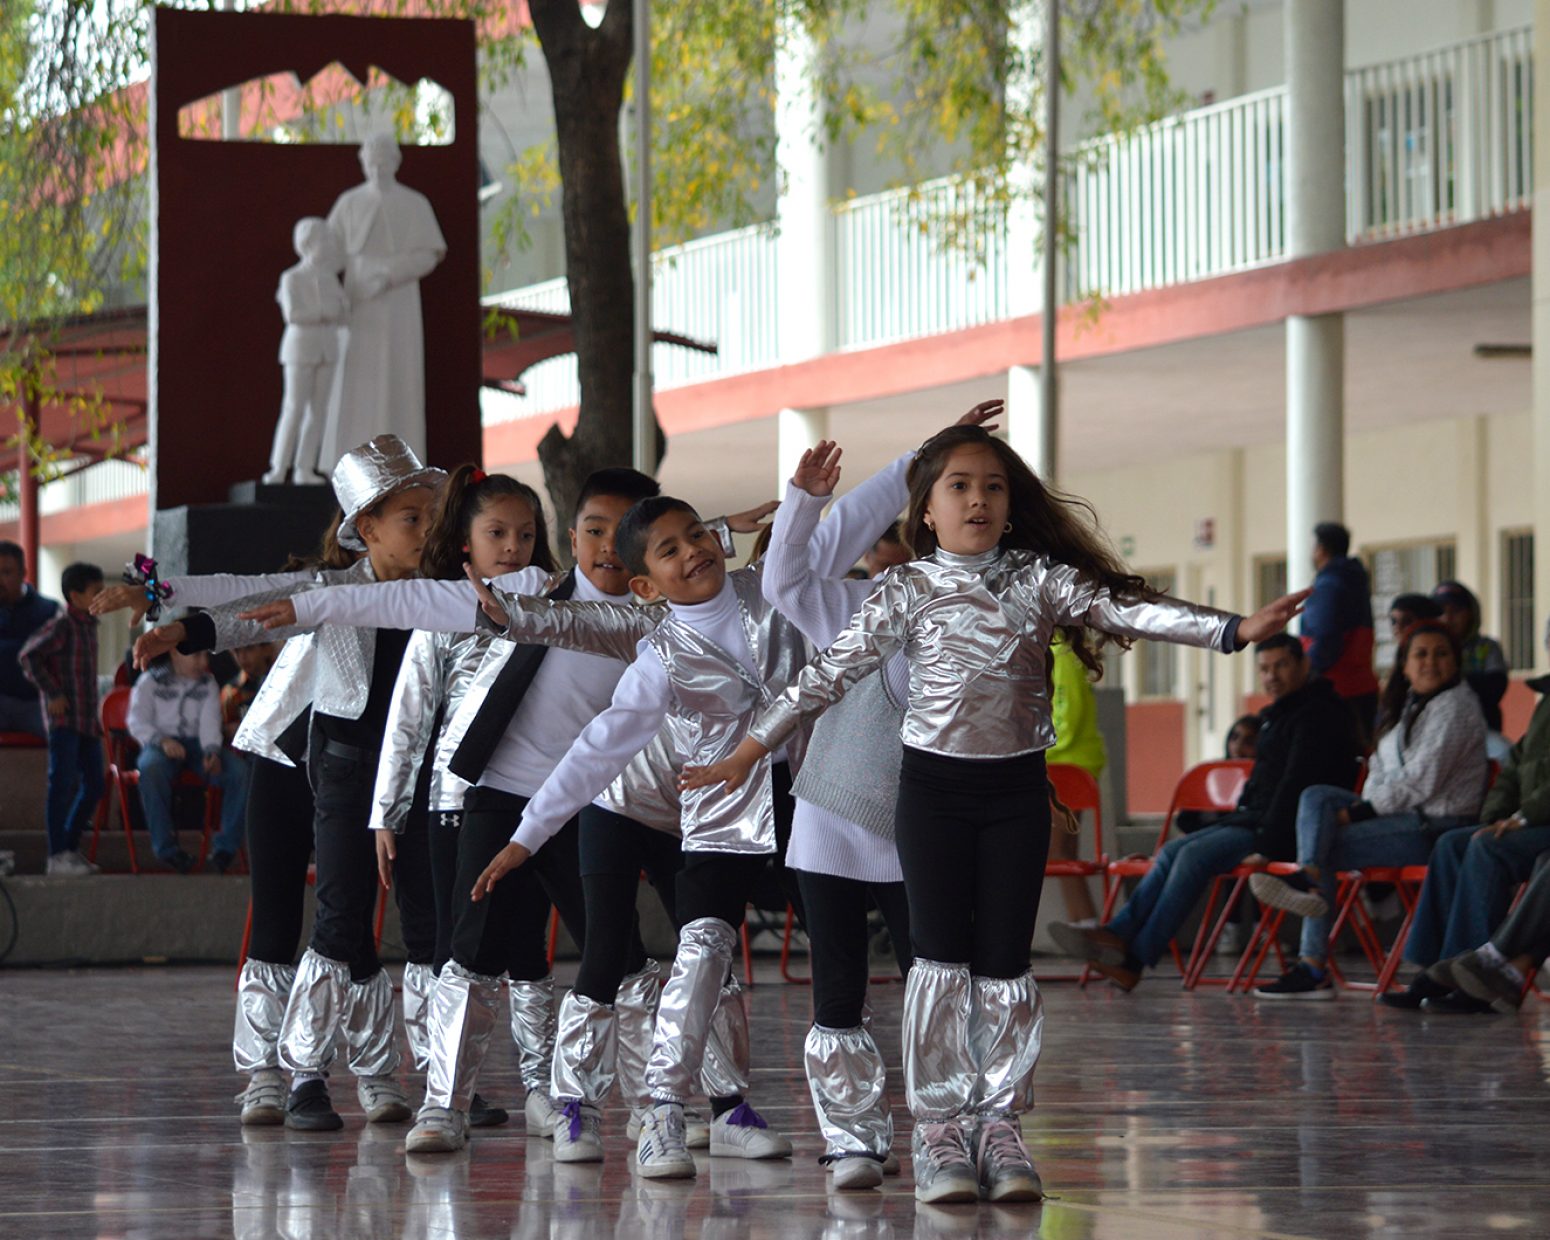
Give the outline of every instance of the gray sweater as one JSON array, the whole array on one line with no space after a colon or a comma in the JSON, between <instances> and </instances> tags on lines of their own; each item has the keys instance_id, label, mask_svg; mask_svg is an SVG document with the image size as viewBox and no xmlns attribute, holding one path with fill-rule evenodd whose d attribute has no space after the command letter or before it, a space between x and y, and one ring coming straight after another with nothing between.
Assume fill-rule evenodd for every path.
<instances>
[{"instance_id":1,"label":"gray sweater","mask_svg":"<svg viewBox=\"0 0 1550 1240\"><path fill-rule=\"evenodd\" d=\"M832 812L882 838L892 841L902 750L900 731L903 710L889 697L882 671L869 675L818 720L792 795Z\"/></svg>"},{"instance_id":2,"label":"gray sweater","mask_svg":"<svg viewBox=\"0 0 1550 1240\"><path fill-rule=\"evenodd\" d=\"M1415 810L1429 817L1477 817L1485 793L1487 776L1486 729L1478 698L1463 681L1433 697L1415 719L1407 739L1403 721L1382 736L1370 761L1362 796L1381 816Z\"/></svg>"}]
</instances>

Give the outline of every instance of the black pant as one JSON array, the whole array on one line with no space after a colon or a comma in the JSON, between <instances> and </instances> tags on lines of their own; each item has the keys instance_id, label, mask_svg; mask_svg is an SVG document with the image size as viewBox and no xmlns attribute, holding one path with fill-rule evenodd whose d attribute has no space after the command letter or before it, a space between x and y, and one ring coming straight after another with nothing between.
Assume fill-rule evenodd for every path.
<instances>
[{"instance_id":1,"label":"black pant","mask_svg":"<svg viewBox=\"0 0 1550 1240\"><path fill-rule=\"evenodd\" d=\"M585 902L579 876L578 829L573 819L522 866L506 875L479 903L471 900L474 883L493 858L509 843L528 800L524 797L487 787L474 787L466 794L463 824L459 832L451 958L470 972L492 976L506 972L516 981L538 981L549 974L546 930L552 903L573 939L585 951Z\"/></svg>"},{"instance_id":2,"label":"black pant","mask_svg":"<svg viewBox=\"0 0 1550 1240\"><path fill-rule=\"evenodd\" d=\"M408 816L405 829L396 839L396 856L393 866L393 893L399 914L399 921L407 962L415 964L434 965L438 938L438 914L432 858L431 826L423 802L415 804Z\"/></svg>"},{"instance_id":3,"label":"black pant","mask_svg":"<svg viewBox=\"0 0 1550 1240\"><path fill-rule=\"evenodd\" d=\"M793 872L801 887L807 912L813 987L814 1023L829 1029L850 1029L861 1025L869 978L869 942L868 909L874 902L884 918L892 938L901 976L907 973L911 960L908 900L903 883L871 884L846 878L798 870Z\"/></svg>"},{"instance_id":4,"label":"black pant","mask_svg":"<svg viewBox=\"0 0 1550 1240\"><path fill-rule=\"evenodd\" d=\"M454 890L456 883L458 839L462 821L462 810L429 814L429 859L436 919L436 938L433 965L437 974L451 956L451 943L455 912Z\"/></svg>"},{"instance_id":5,"label":"black pant","mask_svg":"<svg viewBox=\"0 0 1550 1240\"><path fill-rule=\"evenodd\" d=\"M313 797L306 770L254 755L246 812L246 850L249 864L252 917L249 956L255 960L278 965L293 964L303 928L307 869L313 852Z\"/></svg>"},{"instance_id":6,"label":"black pant","mask_svg":"<svg viewBox=\"0 0 1550 1240\"><path fill-rule=\"evenodd\" d=\"M896 819L896 841L908 895L911 940L916 958L951 964L967 963L975 976L1010 978L1026 973L1049 847L1050 815L1044 758L1041 752L1007 759L975 760L946 757L904 747Z\"/></svg>"}]
</instances>

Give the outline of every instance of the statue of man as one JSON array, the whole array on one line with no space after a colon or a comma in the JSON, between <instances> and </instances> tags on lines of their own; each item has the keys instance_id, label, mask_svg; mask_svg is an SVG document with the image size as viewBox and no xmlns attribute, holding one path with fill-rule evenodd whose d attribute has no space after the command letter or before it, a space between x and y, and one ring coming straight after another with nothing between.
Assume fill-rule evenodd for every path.
<instances>
[{"instance_id":1,"label":"statue of man","mask_svg":"<svg viewBox=\"0 0 1550 1240\"><path fill-rule=\"evenodd\" d=\"M346 321L348 306L338 275L344 260L339 240L324 219L306 216L293 229L293 244L301 262L283 272L276 295L286 324L279 355L285 377L282 408L273 443L269 471L263 476L266 483L320 484L329 481L319 470L319 451L329 413L340 349L340 332Z\"/></svg>"},{"instance_id":2,"label":"statue of man","mask_svg":"<svg viewBox=\"0 0 1550 1240\"><path fill-rule=\"evenodd\" d=\"M334 412L323 443L322 467L325 472L351 447L385 433L398 434L418 457L426 456L424 349L419 283L445 256L447 246L427 197L395 181L402 158L393 137L377 133L363 141L359 156L366 181L338 197L327 219L343 241L346 256L345 289L350 305L349 328Z\"/></svg>"}]
</instances>

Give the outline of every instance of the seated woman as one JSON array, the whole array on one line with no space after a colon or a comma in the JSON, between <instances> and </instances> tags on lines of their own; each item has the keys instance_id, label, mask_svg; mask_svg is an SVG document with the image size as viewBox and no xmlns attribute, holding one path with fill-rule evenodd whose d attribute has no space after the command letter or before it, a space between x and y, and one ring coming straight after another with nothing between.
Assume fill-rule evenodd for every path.
<instances>
[{"instance_id":1,"label":"seated woman","mask_svg":"<svg viewBox=\"0 0 1550 1240\"><path fill-rule=\"evenodd\" d=\"M1339 872L1371 866L1424 865L1439 834L1476 821L1486 788L1485 723L1474 694L1461 677L1459 644L1454 635L1440 622L1421 622L1404 632L1380 705L1378 739L1362 795L1331 787L1309 787L1299 799L1297 824L1299 873L1285 879L1261 873L1250 877L1251 891L1261 903L1303 916L1300 960L1276 982L1254 990L1257 997L1273 999L1334 999L1335 993L1326 966L1331 915Z\"/></svg>"}]
</instances>

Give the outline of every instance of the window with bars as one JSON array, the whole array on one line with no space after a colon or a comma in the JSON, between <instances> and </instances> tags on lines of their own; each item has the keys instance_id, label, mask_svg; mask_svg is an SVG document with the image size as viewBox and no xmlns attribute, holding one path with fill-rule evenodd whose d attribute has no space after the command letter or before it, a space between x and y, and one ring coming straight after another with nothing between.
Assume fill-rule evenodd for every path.
<instances>
[{"instance_id":1,"label":"window with bars","mask_svg":"<svg viewBox=\"0 0 1550 1240\"><path fill-rule=\"evenodd\" d=\"M1382 668L1392 664L1397 648L1387 621L1389 606L1395 596L1405 593L1429 594L1438 582L1453 578L1456 572L1456 544L1450 539L1368 549L1363 553L1371 578L1372 602L1375 624L1375 656L1377 667Z\"/></svg>"},{"instance_id":2,"label":"window with bars","mask_svg":"<svg viewBox=\"0 0 1550 1240\"><path fill-rule=\"evenodd\" d=\"M1501 540L1502 586L1501 597L1501 638L1509 667L1513 670L1533 669L1536 659L1538 636L1535 613L1534 584L1534 533L1530 530L1503 532Z\"/></svg>"},{"instance_id":3,"label":"window with bars","mask_svg":"<svg viewBox=\"0 0 1550 1240\"><path fill-rule=\"evenodd\" d=\"M1177 696L1178 684L1178 648L1168 643L1141 641L1134 648L1137 660L1138 694L1144 698L1173 698ZM1176 590L1176 576L1171 570L1144 573L1148 585L1161 592L1171 594Z\"/></svg>"}]
</instances>

